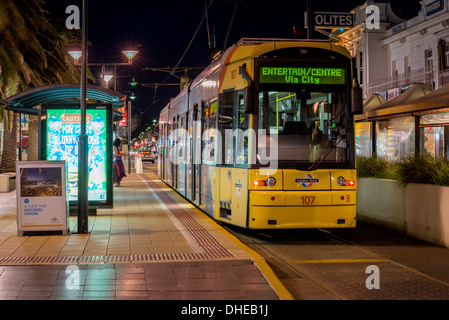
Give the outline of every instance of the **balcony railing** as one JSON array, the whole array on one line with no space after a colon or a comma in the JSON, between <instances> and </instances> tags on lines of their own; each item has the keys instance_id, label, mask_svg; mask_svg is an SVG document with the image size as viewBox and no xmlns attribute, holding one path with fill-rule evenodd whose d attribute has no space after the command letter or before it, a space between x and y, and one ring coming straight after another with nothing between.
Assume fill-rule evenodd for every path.
<instances>
[{"instance_id":1,"label":"balcony railing","mask_svg":"<svg viewBox=\"0 0 449 320\"><path fill-rule=\"evenodd\" d=\"M426 85L429 89L433 90L434 88L435 79L436 71L432 68L421 68L423 69L418 69L411 72L401 74L380 80L373 82L367 84L366 95L368 96L374 93L384 91L395 88L406 86L413 83L422 83ZM449 83L449 73L446 76L446 83Z\"/></svg>"},{"instance_id":2,"label":"balcony railing","mask_svg":"<svg viewBox=\"0 0 449 320\"><path fill-rule=\"evenodd\" d=\"M449 84L449 69L447 69L447 70L439 72L439 87L441 87L445 85Z\"/></svg>"}]
</instances>

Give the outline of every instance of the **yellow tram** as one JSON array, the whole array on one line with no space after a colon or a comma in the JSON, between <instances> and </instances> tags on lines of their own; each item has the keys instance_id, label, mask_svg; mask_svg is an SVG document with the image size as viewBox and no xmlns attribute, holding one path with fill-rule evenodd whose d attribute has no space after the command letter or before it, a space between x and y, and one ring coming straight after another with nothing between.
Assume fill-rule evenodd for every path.
<instances>
[{"instance_id":1,"label":"yellow tram","mask_svg":"<svg viewBox=\"0 0 449 320\"><path fill-rule=\"evenodd\" d=\"M159 122L158 169L159 178L213 218L230 224L252 229L297 228L347 228L356 226L356 189L355 150L353 114L360 111L361 103L353 89L352 58L347 50L331 42L261 39L242 39L239 43L226 50L161 110Z\"/></svg>"}]
</instances>

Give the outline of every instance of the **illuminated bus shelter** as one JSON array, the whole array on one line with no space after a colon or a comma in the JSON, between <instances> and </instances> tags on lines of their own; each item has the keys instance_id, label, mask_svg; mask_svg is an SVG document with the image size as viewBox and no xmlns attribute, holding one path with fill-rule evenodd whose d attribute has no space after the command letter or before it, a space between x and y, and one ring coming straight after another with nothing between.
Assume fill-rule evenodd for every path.
<instances>
[{"instance_id":1,"label":"illuminated bus shelter","mask_svg":"<svg viewBox=\"0 0 449 320\"><path fill-rule=\"evenodd\" d=\"M73 207L77 205L77 183L78 137L80 129L80 84L73 84L57 84L43 86L26 90L1 101L0 104L5 105L7 110L39 117L39 155L37 160L66 160L68 204ZM126 104L126 95L96 86L87 85L87 98L89 102L87 110L86 126L89 142L89 183L88 188L89 208L109 208L113 207L112 157L113 123L121 120L123 115L117 111Z\"/></svg>"},{"instance_id":2,"label":"illuminated bus shelter","mask_svg":"<svg viewBox=\"0 0 449 320\"><path fill-rule=\"evenodd\" d=\"M357 117L355 128L357 157L368 157L374 154L393 161L402 160L416 154L428 155L434 158L449 158L449 84L436 90L432 91L422 84L413 84L393 100L382 101L372 108L367 109L365 104L364 114ZM372 102L367 99L367 103Z\"/></svg>"},{"instance_id":3,"label":"illuminated bus shelter","mask_svg":"<svg viewBox=\"0 0 449 320\"><path fill-rule=\"evenodd\" d=\"M68 202L72 206L76 205L78 198L78 143L81 126L81 112L79 104L73 105L42 105L40 109L40 141L40 159L53 161L66 160ZM89 170L88 197L90 207L112 207L113 203L112 182L112 104L88 104L86 114L86 130L88 137L88 166Z\"/></svg>"}]
</instances>

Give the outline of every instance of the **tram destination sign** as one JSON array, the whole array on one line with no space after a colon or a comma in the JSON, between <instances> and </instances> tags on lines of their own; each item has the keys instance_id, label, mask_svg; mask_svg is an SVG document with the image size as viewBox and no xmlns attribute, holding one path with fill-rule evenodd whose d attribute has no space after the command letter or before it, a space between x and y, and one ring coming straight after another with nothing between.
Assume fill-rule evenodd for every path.
<instances>
[{"instance_id":1,"label":"tram destination sign","mask_svg":"<svg viewBox=\"0 0 449 320\"><path fill-rule=\"evenodd\" d=\"M326 67L295 67L273 66L261 66L260 68L259 79L260 83L283 84L295 84L318 85L338 85L345 84L345 79L346 77L344 68Z\"/></svg>"}]
</instances>

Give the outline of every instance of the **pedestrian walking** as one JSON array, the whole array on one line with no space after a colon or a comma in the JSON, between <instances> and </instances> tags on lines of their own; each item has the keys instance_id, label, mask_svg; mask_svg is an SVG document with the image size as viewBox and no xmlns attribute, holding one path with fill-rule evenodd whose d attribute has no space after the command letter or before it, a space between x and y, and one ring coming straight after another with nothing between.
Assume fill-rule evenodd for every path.
<instances>
[{"instance_id":1,"label":"pedestrian walking","mask_svg":"<svg viewBox=\"0 0 449 320\"><path fill-rule=\"evenodd\" d=\"M122 160L122 156L123 152L121 146L121 139L118 138L114 140L113 145L113 156L114 176L115 184L113 185L117 187L120 186L121 181L126 175L124 165Z\"/></svg>"}]
</instances>

